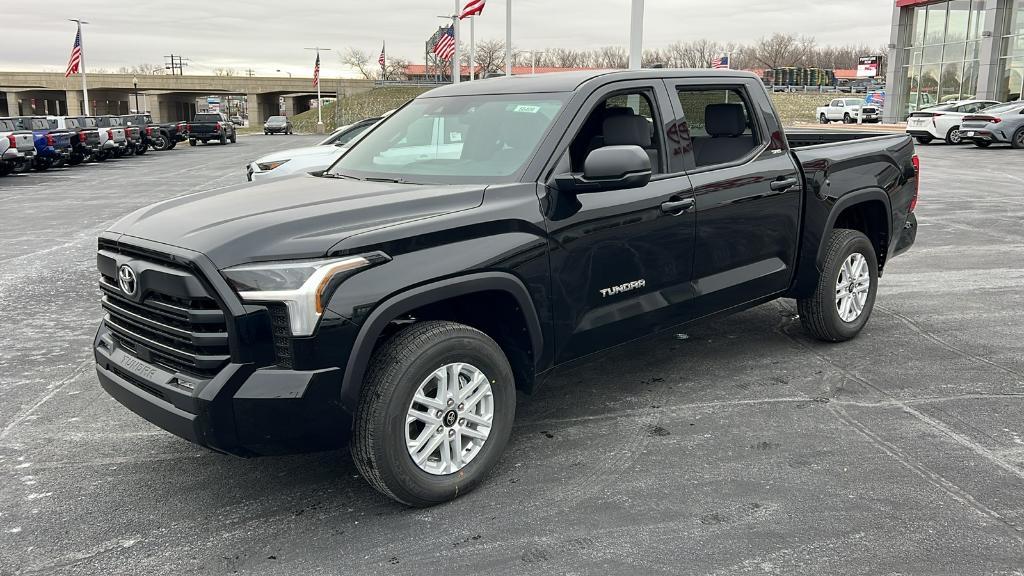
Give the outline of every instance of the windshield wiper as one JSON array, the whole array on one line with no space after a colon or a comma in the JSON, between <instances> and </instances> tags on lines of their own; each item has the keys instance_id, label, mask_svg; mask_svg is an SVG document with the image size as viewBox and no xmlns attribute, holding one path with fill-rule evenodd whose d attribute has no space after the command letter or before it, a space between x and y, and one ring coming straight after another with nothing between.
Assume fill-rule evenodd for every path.
<instances>
[{"instance_id":1,"label":"windshield wiper","mask_svg":"<svg viewBox=\"0 0 1024 576\"><path fill-rule=\"evenodd\" d=\"M362 179L349 175L338 173L332 173L324 172L320 177L331 178L347 179L356 180L362 180Z\"/></svg>"},{"instance_id":2,"label":"windshield wiper","mask_svg":"<svg viewBox=\"0 0 1024 576\"><path fill-rule=\"evenodd\" d=\"M375 177L366 177L365 180L368 181L388 183L405 184L416 185L420 185L420 183L414 182L399 178Z\"/></svg>"}]
</instances>

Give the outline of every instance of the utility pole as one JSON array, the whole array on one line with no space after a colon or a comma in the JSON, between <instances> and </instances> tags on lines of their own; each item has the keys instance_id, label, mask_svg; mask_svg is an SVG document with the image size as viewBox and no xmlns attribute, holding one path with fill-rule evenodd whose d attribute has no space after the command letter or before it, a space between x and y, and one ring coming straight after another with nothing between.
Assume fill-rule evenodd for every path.
<instances>
[{"instance_id":1,"label":"utility pole","mask_svg":"<svg viewBox=\"0 0 1024 576\"><path fill-rule=\"evenodd\" d=\"M78 19L69 19L69 21L77 22L79 45L79 57L80 61L79 65L79 69L82 79L83 101L84 113L87 117L90 115L89 108L89 103L86 73L84 58L84 41L81 30L83 24L89 24L88 22Z\"/></svg>"},{"instance_id":2,"label":"utility pole","mask_svg":"<svg viewBox=\"0 0 1024 576\"><path fill-rule=\"evenodd\" d=\"M324 133L324 125L322 117L322 102L319 75L320 77L320 72L318 69L315 73L317 74L316 84L317 90L318 116L317 133ZM303 49L315 51L317 55L317 63L319 66L320 58L320 50L329 51L333 49L327 48L322 48L318 46L311 48L305 48Z\"/></svg>"},{"instance_id":3,"label":"utility pole","mask_svg":"<svg viewBox=\"0 0 1024 576\"><path fill-rule=\"evenodd\" d=\"M165 55L165 69L170 69L172 77L174 75L176 70L179 75L183 75L183 67L188 66L189 59L181 56L172 54L170 55Z\"/></svg>"}]
</instances>

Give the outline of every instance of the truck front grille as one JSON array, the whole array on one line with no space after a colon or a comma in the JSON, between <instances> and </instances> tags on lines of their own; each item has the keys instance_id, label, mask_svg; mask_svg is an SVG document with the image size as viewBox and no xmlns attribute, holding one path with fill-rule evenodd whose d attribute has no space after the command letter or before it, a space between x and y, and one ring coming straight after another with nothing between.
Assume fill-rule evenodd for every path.
<instances>
[{"instance_id":1,"label":"truck front grille","mask_svg":"<svg viewBox=\"0 0 1024 576\"><path fill-rule=\"evenodd\" d=\"M102 294L102 306L105 312L104 323L121 346L139 358L169 370L205 379L213 376L225 366L230 359L228 326L225 314L216 301L207 294L190 294L186 297L161 292L157 287L159 283L154 282L141 288L142 300L129 299L120 289L115 277L101 267L101 279L99 284ZM112 249L101 244L100 256L114 252L134 258L144 257L170 269L176 274L195 275L174 259L152 258L156 253L128 247L117 246ZM143 274L160 275L159 268ZM202 282L189 282L192 287Z\"/></svg>"}]
</instances>

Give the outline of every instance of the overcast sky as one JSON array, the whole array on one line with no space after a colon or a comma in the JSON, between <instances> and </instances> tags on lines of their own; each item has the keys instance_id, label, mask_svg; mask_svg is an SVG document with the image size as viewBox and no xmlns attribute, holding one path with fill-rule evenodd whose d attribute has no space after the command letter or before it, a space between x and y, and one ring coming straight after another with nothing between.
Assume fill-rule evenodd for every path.
<instances>
[{"instance_id":1,"label":"overcast sky","mask_svg":"<svg viewBox=\"0 0 1024 576\"><path fill-rule=\"evenodd\" d=\"M0 70L64 71L74 36L74 24L63 19L77 17L91 22L84 30L86 66L114 70L123 65L163 63L165 54L180 54L192 59L187 73L208 74L218 67L251 68L259 75L275 75L278 68L298 75L310 75L314 57L301 48L317 44L337 50L353 45L376 55L386 40L389 53L419 62L423 59L424 42L441 22L436 16L454 11L454 0L298 1L255 2L228 0L207 3L152 1L47 0L5 2L0 10ZM720 41L751 42L764 35L777 32L811 35L821 44L863 43L877 47L888 42L893 0L646 0L645 47L661 47L676 41L705 37ZM616 44L626 46L628 38L629 0L513 0L513 45L524 50L552 47L590 48ZM476 26L477 41L504 37L505 0L490 0ZM344 75L336 55L322 56L323 75ZM463 25L464 39L468 41L468 24Z\"/></svg>"}]
</instances>

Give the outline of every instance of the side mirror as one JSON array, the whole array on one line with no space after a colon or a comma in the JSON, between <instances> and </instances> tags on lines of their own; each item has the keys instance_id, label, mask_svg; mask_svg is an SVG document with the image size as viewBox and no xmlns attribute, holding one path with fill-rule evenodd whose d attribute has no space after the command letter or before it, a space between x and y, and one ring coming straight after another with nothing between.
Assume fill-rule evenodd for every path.
<instances>
[{"instance_id":1,"label":"side mirror","mask_svg":"<svg viewBox=\"0 0 1024 576\"><path fill-rule=\"evenodd\" d=\"M611 190L638 188L645 186L649 183L652 174L651 159L643 148L634 145L605 146L591 151L585 160L583 173L569 173L556 176L555 181L558 189L564 191L576 194L596 192Z\"/></svg>"}]
</instances>

